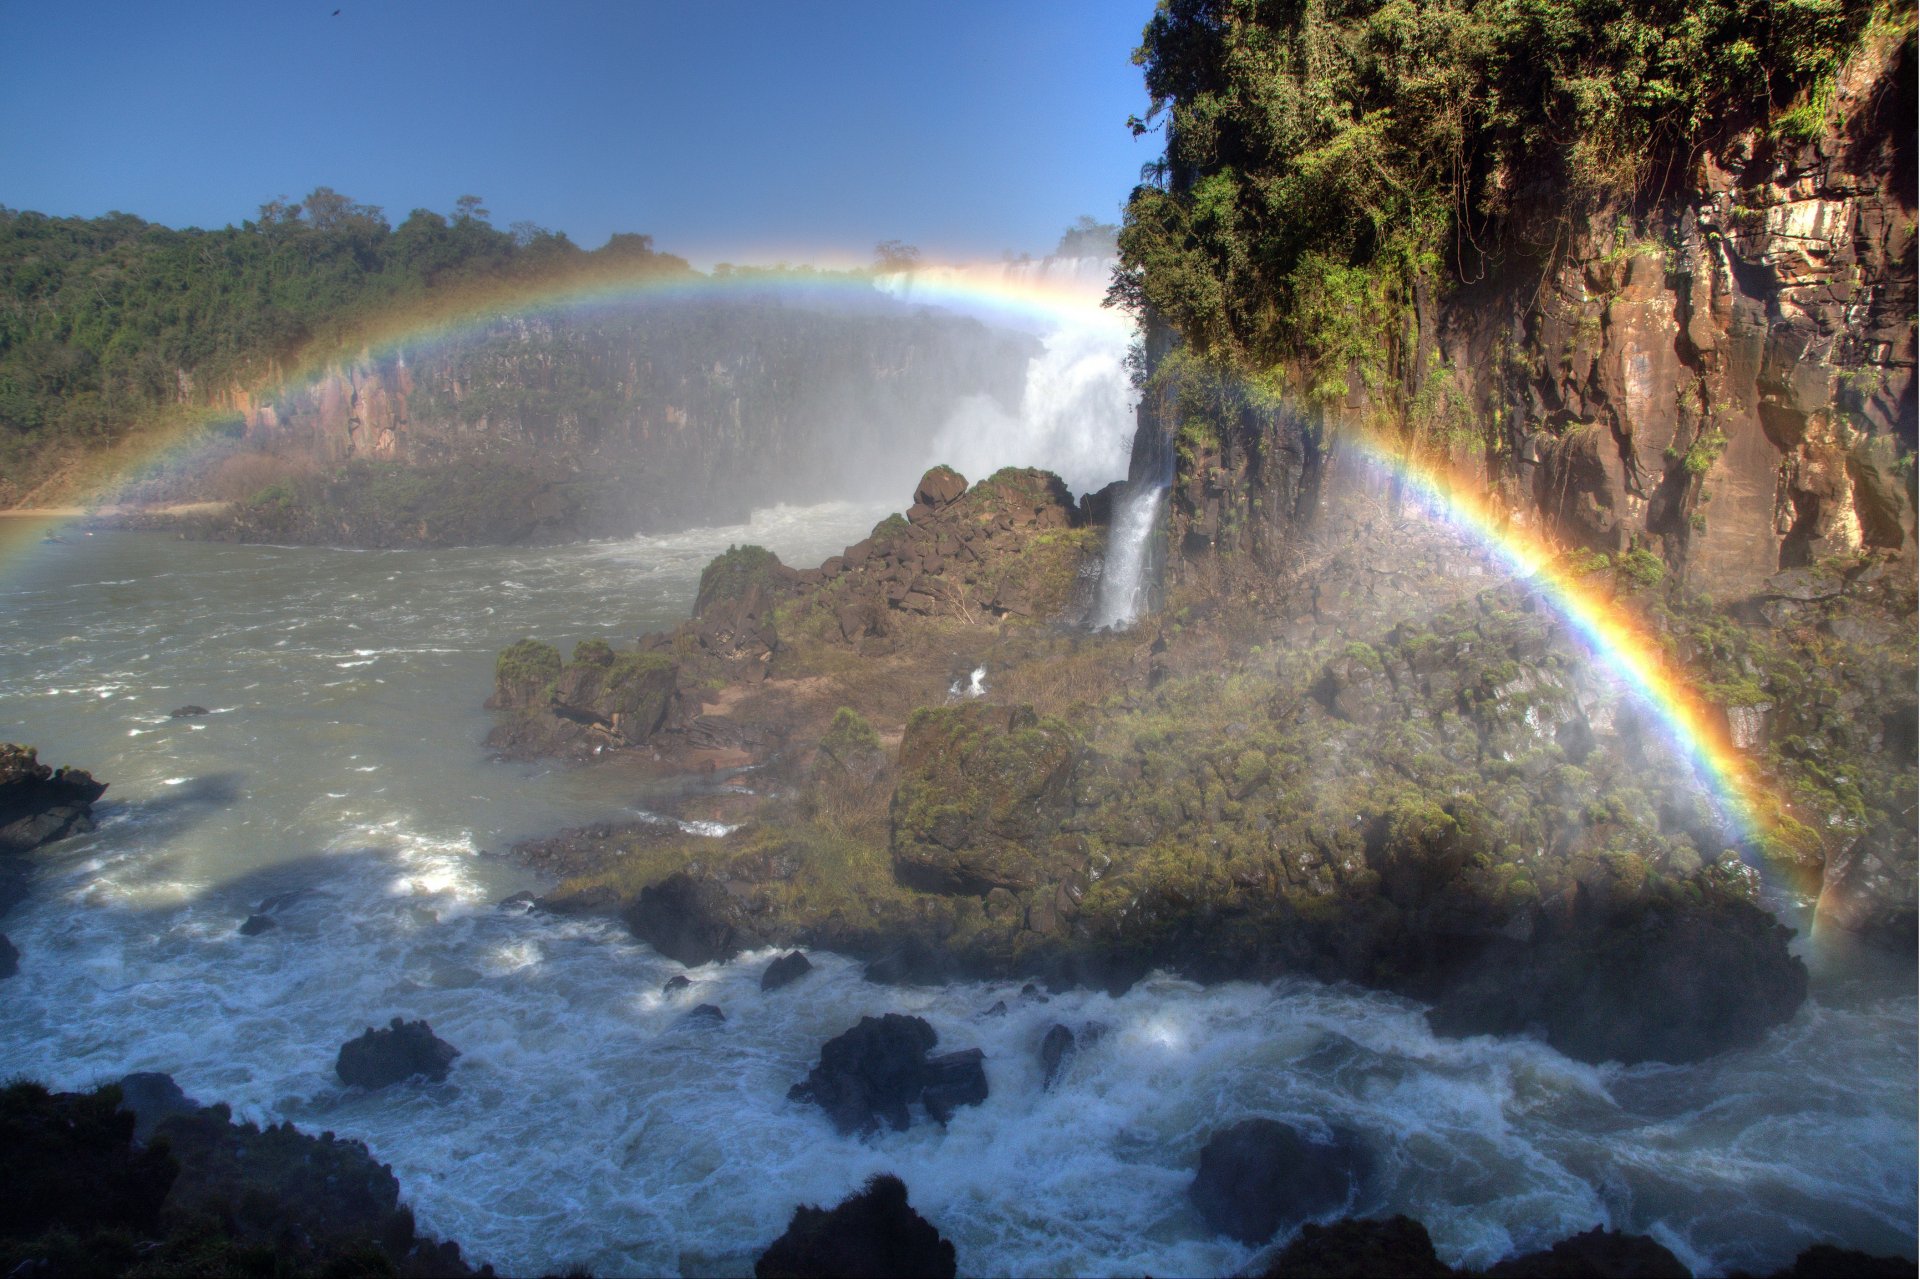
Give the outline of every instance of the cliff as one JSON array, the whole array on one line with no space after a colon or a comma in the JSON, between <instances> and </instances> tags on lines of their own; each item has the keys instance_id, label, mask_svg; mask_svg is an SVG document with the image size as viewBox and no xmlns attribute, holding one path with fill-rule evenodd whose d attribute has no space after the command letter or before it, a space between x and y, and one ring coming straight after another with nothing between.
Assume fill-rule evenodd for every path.
<instances>
[{"instance_id":1,"label":"cliff","mask_svg":"<svg viewBox=\"0 0 1920 1279\"><path fill-rule=\"evenodd\" d=\"M1326 470L1330 445L1346 430L1404 428L1496 495L1514 519L1603 554L1649 548L1687 583L1726 602L1758 597L1769 575L1835 556L1890 552L1911 563L1915 528L1915 52L1910 27L1866 40L1835 76L1817 127L1805 141L1759 122L1703 146L1661 189L1596 201L1579 199L1561 183L1538 182L1507 216L1499 253L1459 255L1465 273L1405 300L1411 338L1394 378L1345 367L1336 396L1266 396L1192 359L1163 331L1148 353L1160 375L1143 405L1143 430L1179 445L1170 528L1188 566L1217 552L1246 553L1263 572L1278 566L1330 482L1376 483Z\"/></svg>"}]
</instances>

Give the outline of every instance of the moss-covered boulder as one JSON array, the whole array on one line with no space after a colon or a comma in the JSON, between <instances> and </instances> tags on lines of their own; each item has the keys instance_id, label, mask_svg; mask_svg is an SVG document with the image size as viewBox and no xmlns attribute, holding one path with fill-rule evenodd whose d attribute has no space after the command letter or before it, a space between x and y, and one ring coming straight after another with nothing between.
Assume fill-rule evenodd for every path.
<instances>
[{"instance_id":1,"label":"moss-covered boulder","mask_svg":"<svg viewBox=\"0 0 1920 1279\"><path fill-rule=\"evenodd\" d=\"M554 683L562 672L562 658L554 646L527 637L503 649L496 659L494 693L488 704L495 709L530 709L546 705L551 699Z\"/></svg>"},{"instance_id":2,"label":"moss-covered boulder","mask_svg":"<svg viewBox=\"0 0 1920 1279\"><path fill-rule=\"evenodd\" d=\"M1083 751L1079 735L1062 721L1040 717L1030 708L972 704L917 710L907 723L900 754L901 777L890 810L892 856L899 880L927 891L984 895L994 888L1023 891L1063 878L1065 871L1051 846L1071 808L1074 778Z\"/></svg>"},{"instance_id":3,"label":"moss-covered boulder","mask_svg":"<svg viewBox=\"0 0 1920 1279\"><path fill-rule=\"evenodd\" d=\"M717 606L742 599L757 586L770 586L779 579L781 563L775 554L763 547L750 545L730 546L727 551L713 559L702 572L692 612L694 618L703 617Z\"/></svg>"}]
</instances>

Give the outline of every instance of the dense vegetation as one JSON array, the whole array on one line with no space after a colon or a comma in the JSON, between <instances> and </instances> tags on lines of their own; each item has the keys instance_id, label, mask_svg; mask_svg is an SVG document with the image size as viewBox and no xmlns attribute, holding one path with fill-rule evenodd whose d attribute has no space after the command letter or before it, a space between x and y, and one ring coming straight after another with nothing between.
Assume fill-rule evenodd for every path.
<instances>
[{"instance_id":1,"label":"dense vegetation","mask_svg":"<svg viewBox=\"0 0 1920 1279\"><path fill-rule=\"evenodd\" d=\"M157 408L178 404L211 405L232 388L257 382L316 349L351 341L375 318L419 307L454 307L508 290L649 275L692 274L682 258L656 252L646 235L617 234L598 250L585 251L563 235L521 222L508 231L491 227L476 197L462 197L451 217L419 208L394 228L378 210L321 186L297 205L279 199L262 206L258 219L215 230L170 229L122 212L85 220L0 208L0 470L19 484L61 446L99 447Z\"/></svg>"},{"instance_id":2,"label":"dense vegetation","mask_svg":"<svg viewBox=\"0 0 1920 1279\"><path fill-rule=\"evenodd\" d=\"M1166 136L1165 156L1130 197L1115 298L1165 318L1199 355L1322 403L1348 394L1355 375L1406 424L1426 388L1437 300L1451 284L1479 279L1506 253L1545 255L1552 245L1512 243L1521 212L1547 210L1532 226L1563 227L1570 214L1656 195L1678 182L1702 145L1745 127L1797 139L1822 128L1835 74L1870 26L1889 17L1855 0L1203 0L1163 0L1135 54Z\"/></svg>"}]
</instances>

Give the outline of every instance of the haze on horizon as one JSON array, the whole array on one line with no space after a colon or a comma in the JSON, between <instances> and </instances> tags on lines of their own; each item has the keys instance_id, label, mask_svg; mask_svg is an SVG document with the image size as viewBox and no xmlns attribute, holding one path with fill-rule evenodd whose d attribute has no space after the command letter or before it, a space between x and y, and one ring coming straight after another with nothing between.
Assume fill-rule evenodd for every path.
<instances>
[{"instance_id":1,"label":"haze on horizon","mask_svg":"<svg viewBox=\"0 0 1920 1279\"><path fill-rule=\"evenodd\" d=\"M255 217L261 203L327 185L400 221L415 207L447 212L462 193L480 194L497 227L530 221L593 248L617 230L650 234L659 248L694 261L863 263L880 240L907 240L936 260L977 260L1048 251L1078 215L1112 221L1160 138L1133 138L1125 121L1148 105L1130 54L1153 7L1148 2L946 6L721 4L389 4L336 0L275 7L243 4L38 6L15 2L3 9L8 38L0 43L0 204L62 216L124 211L171 226L219 226Z\"/></svg>"}]
</instances>

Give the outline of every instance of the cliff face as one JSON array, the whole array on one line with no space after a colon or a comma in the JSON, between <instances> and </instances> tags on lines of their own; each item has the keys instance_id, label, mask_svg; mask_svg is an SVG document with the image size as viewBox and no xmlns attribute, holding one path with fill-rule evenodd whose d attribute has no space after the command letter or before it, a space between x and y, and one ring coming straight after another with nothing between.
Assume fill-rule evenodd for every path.
<instances>
[{"instance_id":1,"label":"cliff face","mask_svg":"<svg viewBox=\"0 0 1920 1279\"><path fill-rule=\"evenodd\" d=\"M327 471L364 461L432 470L436 484L459 485L461 474L518 470L558 486L577 480L619 486L631 528L593 527L598 535L681 524L777 501L813 501L896 490L920 472L929 443L963 397L987 395L1011 410L1018 405L1033 341L968 320L879 302L868 308L810 309L755 297L645 304L631 311L546 312L502 319L477 333L329 368L318 379L268 398L234 397L242 438L216 475L257 476L261 454L292 468Z\"/></svg>"},{"instance_id":2,"label":"cliff face","mask_svg":"<svg viewBox=\"0 0 1920 1279\"><path fill-rule=\"evenodd\" d=\"M1827 130L1804 144L1747 132L1702 155L1677 189L1642 207L1608 207L1575 219L1548 201L1512 229L1502 267L1438 300L1425 386L1410 388L1432 427L1457 440L1454 460L1483 475L1520 522L1544 524L1566 540L1611 553L1644 544L1693 585L1725 600L1753 596L1771 573L1862 549L1912 552L1914 543L1915 351L1915 66L1911 39L1863 54L1836 85ZM1182 440L1171 512L1173 544L1192 559L1215 549L1243 552L1270 569L1312 508L1322 480L1325 438L1373 415L1368 393L1358 389L1343 404L1310 413L1260 406L1228 389L1213 395L1213 438L1180 431L1196 393L1191 386L1146 400L1142 430Z\"/></svg>"}]
</instances>

